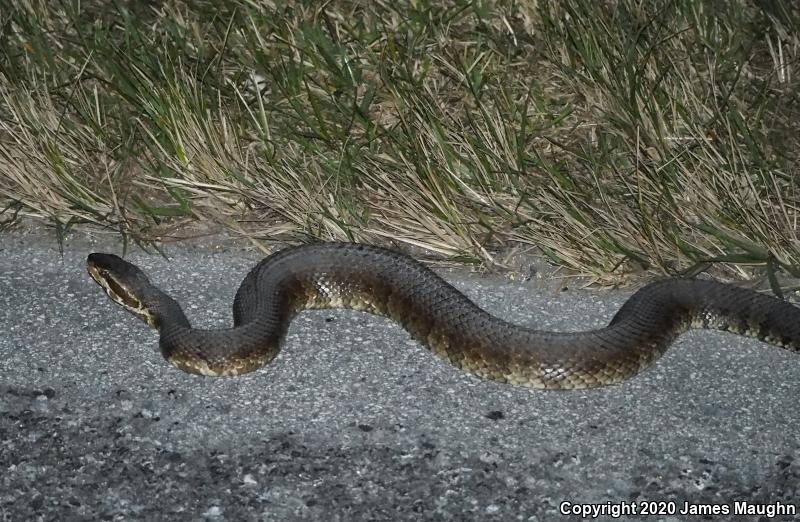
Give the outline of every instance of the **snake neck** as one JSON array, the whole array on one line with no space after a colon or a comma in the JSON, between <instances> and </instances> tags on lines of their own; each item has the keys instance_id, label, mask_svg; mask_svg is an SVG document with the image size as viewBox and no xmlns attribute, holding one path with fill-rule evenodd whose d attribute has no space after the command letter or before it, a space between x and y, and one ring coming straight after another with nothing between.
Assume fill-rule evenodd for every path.
<instances>
[{"instance_id":1,"label":"snake neck","mask_svg":"<svg viewBox=\"0 0 800 522\"><path fill-rule=\"evenodd\" d=\"M153 319L151 325L156 328L163 334L164 330L170 328L176 329L180 328L185 329L191 329L191 325L180 305L172 297L155 287L151 286L144 291L143 300L143 304Z\"/></svg>"},{"instance_id":2,"label":"snake neck","mask_svg":"<svg viewBox=\"0 0 800 522\"><path fill-rule=\"evenodd\" d=\"M211 376L233 376L250 372L272 361L278 353L287 328L279 327L266 332L260 324L253 322L231 328L217 329L196 329L186 325L173 322L164 325L160 330L160 338L159 343L162 355L170 363L180 369L189 373Z\"/></svg>"}]
</instances>

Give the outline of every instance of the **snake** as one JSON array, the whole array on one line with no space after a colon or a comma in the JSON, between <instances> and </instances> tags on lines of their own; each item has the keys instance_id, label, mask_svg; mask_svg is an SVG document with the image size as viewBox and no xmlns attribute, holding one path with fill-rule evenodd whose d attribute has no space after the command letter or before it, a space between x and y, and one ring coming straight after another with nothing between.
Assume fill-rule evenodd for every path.
<instances>
[{"instance_id":1,"label":"snake","mask_svg":"<svg viewBox=\"0 0 800 522\"><path fill-rule=\"evenodd\" d=\"M233 327L221 329L194 329L179 304L153 284L140 268L113 254L93 253L87 257L87 271L111 299L159 331L160 352L169 363L188 373L212 376L241 375L270 363L279 354L292 318L302 310L340 308L361 311L390 318L401 325L415 340L458 368L489 380L540 389L583 389L615 384L634 376L657 360L681 333L694 328L717 329L751 337L795 352L800 351L800 308L781 299L738 286L704 279L667 278L647 284L634 293L620 308L606 327L588 331L557 332L527 328L491 315L421 262L401 252L367 244L322 242L286 248L268 256L251 269L238 288L233 303Z\"/></svg>"}]
</instances>

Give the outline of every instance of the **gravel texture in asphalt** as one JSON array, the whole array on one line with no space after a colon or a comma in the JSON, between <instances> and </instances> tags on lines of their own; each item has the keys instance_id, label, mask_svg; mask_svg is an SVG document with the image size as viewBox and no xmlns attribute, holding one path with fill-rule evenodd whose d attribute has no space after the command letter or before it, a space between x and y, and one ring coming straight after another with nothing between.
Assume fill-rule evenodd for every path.
<instances>
[{"instance_id":1,"label":"gravel texture in asphalt","mask_svg":"<svg viewBox=\"0 0 800 522\"><path fill-rule=\"evenodd\" d=\"M92 251L121 252L119 246L86 238L67 240L62 257L53 238L33 234L3 233L0 237L0 520L559 520L595 504L597 520L609 520L616 509L632 520L700 519L680 512L687 509L718 511L703 518L713 520L734 519L736 509L800 509L800 356L751 340L720 332L696 331L683 335L656 365L622 385L589 391L541 392L484 381L455 369L423 349L392 321L352 311L305 311L294 320L282 352L270 366L238 378L207 378L185 374L167 364L157 352L157 333L110 301L84 271L85 256ZM229 325L232 299L242 278L261 256L235 248L215 249L207 245L168 246L169 260L133 249L126 258L140 265L157 285L175 297L198 327ZM449 271L441 274L490 312L511 321L544 329L581 330L605 325L631 291L572 290L555 292L535 284ZM760 519L753 511L742 519Z\"/></svg>"}]
</instances>

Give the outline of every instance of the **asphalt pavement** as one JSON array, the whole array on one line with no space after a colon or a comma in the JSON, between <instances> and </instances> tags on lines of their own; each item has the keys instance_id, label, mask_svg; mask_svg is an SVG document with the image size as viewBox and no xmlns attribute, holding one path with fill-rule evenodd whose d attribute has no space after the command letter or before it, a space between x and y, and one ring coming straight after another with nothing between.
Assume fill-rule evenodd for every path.
<instances>
[{"instance_id":1,"label":"asphalt pavement","mask_svg":"<svg viewBox=\"0 0 800 522\"><path fill-rule=\"evenodd\" d=\"M587 391L543 392L494 383L461 372L427 352L391 321L352 311L305 311L294 320L282 352L270 366L237 378L209 378L185 374L166 363L157 352L157 333L110 301L84 271L85 256L92 251L122 252L114 241L75 236L65 242L62 256L52 235L0 233L0 521L59 520L275 520L567 520L576 518L638 520L788 520L787 510L800 512L800 356L755 341L720 332L696 331L683 335L655 366L621 385ZM262 255L236 247L217 248L212 243L164 247L171 260L133 248L126 256L183 305L196 326L228 326L233 296L243 276ZM552 290L545 284L448 271L442 275L496 316L542 329L581 330L605 325L632 290Z\"/></svg>"}]
</instances>

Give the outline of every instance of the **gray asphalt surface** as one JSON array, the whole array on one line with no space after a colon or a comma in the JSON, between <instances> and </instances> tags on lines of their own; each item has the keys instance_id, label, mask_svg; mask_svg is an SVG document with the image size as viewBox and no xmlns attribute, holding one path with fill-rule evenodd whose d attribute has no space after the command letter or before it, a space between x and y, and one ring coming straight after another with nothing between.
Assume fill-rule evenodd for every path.
<instances>
[{"instance_id":1,"label":"gray asphalt surface","mask_svg":"<svg viewBox=\"0 0 800 522\"><path fill-rule=\"evenodd\" d=\"M630 520L727 519L759 520L759 516L734 517L735 501L800 509L800 406L800 357L729 333L697 331L684 335L654 367L622 385L592 391L538 392L479 380L433 357L391 321L351 311L305 312L294 321L282 353L271 366L239 378L203 378L182 373L165 363L157 352L157 333L110 301L85 273L83 260L90 251L122 252L117 245L82 239L67 241L61 258L52 237L0 233L0 520L555 520L576 518L561 513L591 503L637 511ZM262 256L232 248L220 251L204 246L170 246L171 262L133 250L128 257L182 303L197 326L227 326L234 293L245 273ZM444 276L492 313L513 321L546 329L583 329L605 325L631 291L546 291L532 284L446 272ZM697 509L712 503L721 514L698 517L680 515L685 503ZM647 506L662 514L642 515Z\"/></svg>"}]
</instances>

